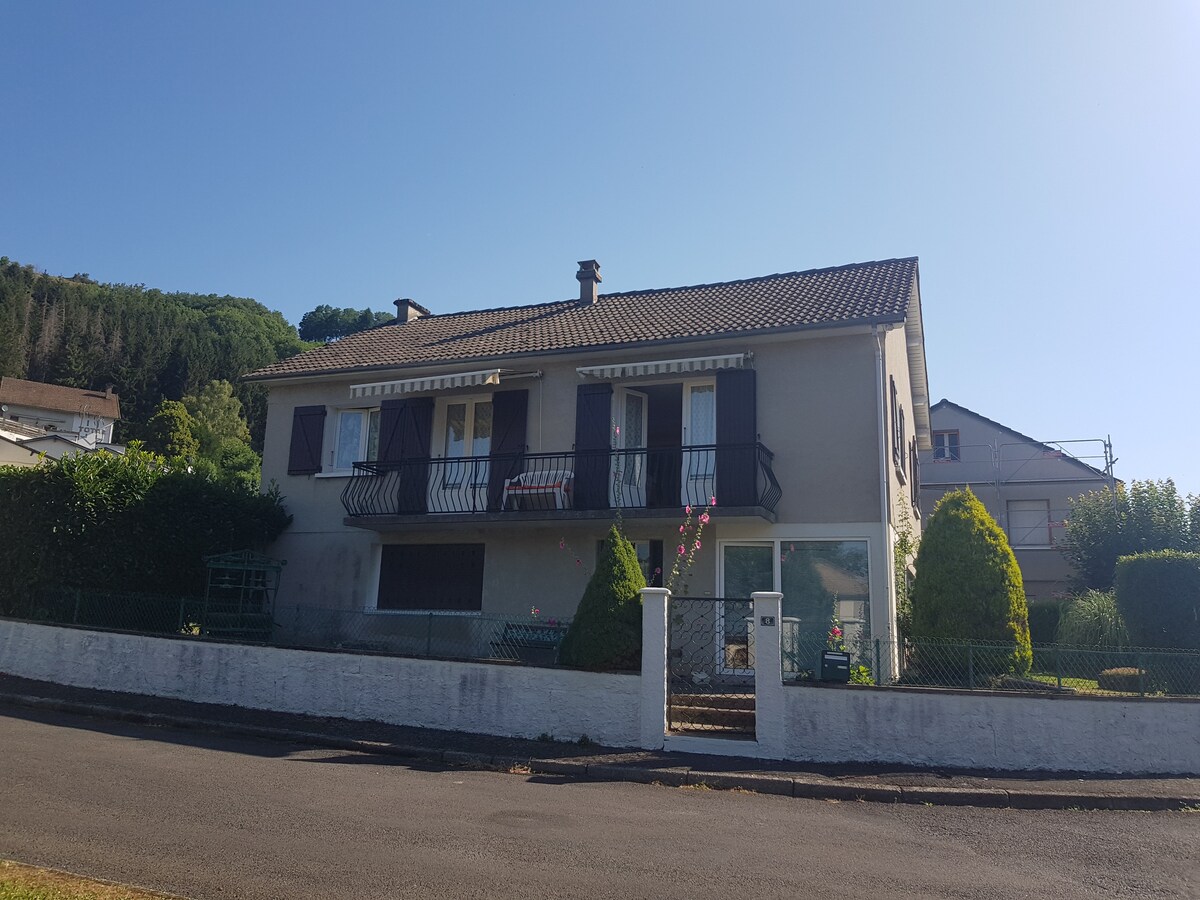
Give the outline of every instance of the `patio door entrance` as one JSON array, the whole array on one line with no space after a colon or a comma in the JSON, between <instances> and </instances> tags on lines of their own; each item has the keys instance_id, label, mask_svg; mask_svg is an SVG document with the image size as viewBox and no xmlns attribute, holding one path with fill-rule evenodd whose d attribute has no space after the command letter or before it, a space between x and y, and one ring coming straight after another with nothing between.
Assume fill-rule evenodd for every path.
<instances>
[{"instance_id":1,"label":"patio door entrance","mask_svg":"<svg viewBox=\"0 0 1200 900\"><path fill-rule=\"evenodd\" d=\"M647 444L649 398L644 392L621 387L617 393L617 432L615 436L617 452L613 454L611 478L613 507L642 508L646 506Z\"/></svg>"},{"instance_id":2,"label":"patio door entrance","mask_svg":"<svg viewBox=\"0 0 1200 900\"><path fill-rule=\"evenodd\" d=\"M447 403L445 409L445 423L443 435L443 461L434 471L430 487L430 510L474 511L486 509L490 462L488 458L491 449L492 431L492 403L490 399L466 398Z\"/></svg>"},{"instance_id":3,"label":"patio door entrance","mask_svg":"<svg viewBox=\"0 0 1200 900\"><path fill-rule=\"evenodd\" d=\"M684 449L681 476L681 505L705 506L715 490L715 451L712 446L716 444L716 386L714 381L684 384L684 389L681 442Z\"/></svg>"}]
</instances>

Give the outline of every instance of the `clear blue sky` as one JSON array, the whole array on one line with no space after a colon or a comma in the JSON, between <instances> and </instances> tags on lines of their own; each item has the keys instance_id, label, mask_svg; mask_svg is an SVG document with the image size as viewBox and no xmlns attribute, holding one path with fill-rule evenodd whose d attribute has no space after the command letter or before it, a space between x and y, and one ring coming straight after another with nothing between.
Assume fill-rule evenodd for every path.
<instances>
[{"instance_id":1,"label":"clear blue sky","mask_svg":"<svg viewBox=\"0 0 1200 900\"><path fill-rule=\"evenodd\" d=\"M1200 5L1192 2L663 3L21 3L3 5L0 253L56 274L90 273L97 280L254 297L294 321L317 304L388 309L396 296L413 297L436 312L563 299L576 293L575 260L598 258L608 291L665 287L907 255L920 256L931 391L1042 439L1114 437L1119 477L1174 477L1182 490L1200 492L1197 350L1200 310L1195 274L1200 242Z\"/></svg>"}]
</instances>

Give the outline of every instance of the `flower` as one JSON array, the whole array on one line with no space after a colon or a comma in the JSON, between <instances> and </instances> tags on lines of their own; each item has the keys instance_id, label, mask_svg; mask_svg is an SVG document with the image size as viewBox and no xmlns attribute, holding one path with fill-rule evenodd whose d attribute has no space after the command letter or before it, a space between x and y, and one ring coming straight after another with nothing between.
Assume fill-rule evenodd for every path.
<instances>
[{"instance_id":1,"label":"flower","mask_svg":"<svg viewBox=\"0 0 1200 900\"><path fill-rule=\"evenodd\" d=\"M582 565L581 559L577 557L576 556L575 563L578 568Z\"/></svg>"},{"instance_id":2,"label":"flower","mask_svg":"<svg viewBox=\"0 0 1200 900\"><path fill-rule=\"evenodd\" d=\"M699 522L702 524L706 524L710 521L710 517L708 513L703 513L699 518Z\"/></svg>"},{"instance_id":3,"label":"flower","mask_svg":"<svg viewBox=\"0 0 1200 900\"><path fill-rule=\"evenodd\" d=\"M701 547L701 542L700 540L696 540L694 544L694 549L699 550Z\"/></svg>"},{"instance_id":4,"label":"flower","mask_svg":"<svg viewBox=\"0 0 1200 900\"><path fill-rule=\"evenodd\" d=\"M680 534L684 534L686 530L686 526L681 524L679 527L679 532Z\"/></svg>"},{"instance_id":5,"label":"flower","mask_svg":"<svg viewBox=\"0 0 1200 900\"><path fill-rule=\"evenodd\" d=\"M685 513L690 516L691 515L693 511L691 506L686 504L685 509Z\"/></svg>"},{"instance_id":6,"label":"flower","mask_svg":"<svg viewBox=\"0 0 1200 900\"><path fill-rule=\"evenodd\" d=\"M839 637L843 635L842 629L835 626L832 630L832 634Z\"/></svg>"},{"instance_id":7,"label":"flower","mask_svg":"<svg viewBox=\"0 0 1200 900\"><path fill-rule=\"evenodd\" d=\"M663 570L661 566L654 568L654 572L653 574L657 575L661 575Z\"/></svg>"},{"instance_id":8,"label":"flower","mask_svg":"<svg viewBox=\"0 0 1200 900\"><path fill-rule=\"evenodd\" d=\"M715 497L716 496L710 496L709 502L709 506L715 506L717 505L717 501Z\"/></svg>"},{"instance_id":9,"label":"flower","mask_svg":"<svg viewBox=\"0 0 1200 900\"><path fill-rule=\"evenodd\" d=\"M677 554L681 556L686 553L686 548L681 543L677 548Z\"/></svg>"},{"instance_id":10,"label":"flower","mask_svg":"<svg viewBox=\"0 0 1200 900\"><path fill-rule=\"evenodd\" d=\"M565 539L560 539L559 544L559 548L560 550L565 549Z\"/></svg>"},{"instance_id":11,"label":"flower","mask_svg":"<svg viewBox=\"0 0 1200 900\"><path fill-rule=\"evenodd\" d=\"M536 606L530 608L530 616L535 617L539 615L540 611Z\"/></svg>"}]
</instances>

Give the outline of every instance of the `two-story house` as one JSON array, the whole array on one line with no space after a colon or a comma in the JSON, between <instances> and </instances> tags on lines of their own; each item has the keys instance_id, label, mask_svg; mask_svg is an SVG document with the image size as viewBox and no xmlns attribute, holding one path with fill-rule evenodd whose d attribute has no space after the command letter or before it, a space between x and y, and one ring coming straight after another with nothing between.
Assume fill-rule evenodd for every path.
<instances>
[{"instance_id":1,"label":"two-story house","mask_svg":"<svg viewBox=\"0 0 1200 900\"><path fill-rule=\"evenodd\" d=\"M94 391L0 376L0 419L38 430L50 436L39 439L36 449L60 455L65 452L89 451L112 444L114 424L120 417L119 397L109 388L104 391Z\"/></svg>"},{"instance_id":2,"label":"two-story house","mask_svg":"<svg viewBox=\"0 0 1200 900\"><path fill-rule=\"evenodd\" d=\"M1107 439L1040 442L945 398L930 408L933 447L921 453L922 478L920 503L927 516L947 491L970 487L1007 534L1023 576L1027 599L1047 600L1070 592L1073 569L1059 550L1072 499L1090 491L1113 488L1111 449Z\"/></svg>"},{"instance_id":3,"label":"two-story house","mask_svg":"<svg viewBox=\"0 0 1200 900\"><path fill-rule=\"evenodd\" d=\"M412 301L400 300L395 322L353 335L250 374L270 390L263 468L264 483L277 482L295 521L271 552L288 561L279 604L391 614L526 615L535 606L544 618L572 616L605 533L618 514L652 584L670 580L686 506L711 513L691 572L671 585L677 594L737 598L758 590L782 590L785 616L797 614L804 597L823 590L852 625L886 639L894 633L895 601L891 559L895 525L917 504L916 450L931 447L917 259L907 258L679 288L601 294L598 263L579 263L579 297L536 305L432 315ZM828 613L809 628L828 629Z\"/></svg>"}]
</instances>

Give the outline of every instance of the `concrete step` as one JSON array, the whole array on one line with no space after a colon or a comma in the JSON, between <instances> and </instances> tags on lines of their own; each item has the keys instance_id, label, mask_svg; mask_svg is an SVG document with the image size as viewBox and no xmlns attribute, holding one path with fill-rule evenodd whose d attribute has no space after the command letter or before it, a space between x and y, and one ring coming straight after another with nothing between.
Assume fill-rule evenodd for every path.
<instances>
[{"instance_id":1,"label":"concrete step","mask_svg":"<svg viewBox=\"0 0 1200 900\"><path fill-rule=\"evenodd\" d=\"M739 693L735 694L711 693L672 693L670 699L671 705L677 707L700 707L714 709L755 710L755 698L754 694Z\"/></svg>"},{"instance_id":2,"label":"concrete step","mask_svg":"<svg viewBox=\"0 0 1200 900\"><path fill-rule=\"evenodd\" d=\"M677 706L673 705L671 709L671 720L673 727L710 728L725 728L741 730L753 730L755 726L755 710L727 709L693 706Z\"/></svg>"}]
</instances>

